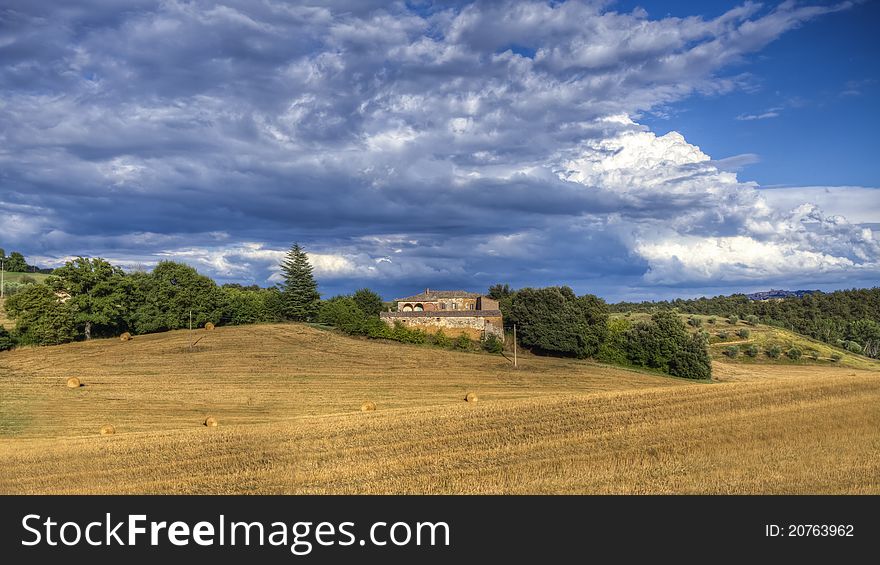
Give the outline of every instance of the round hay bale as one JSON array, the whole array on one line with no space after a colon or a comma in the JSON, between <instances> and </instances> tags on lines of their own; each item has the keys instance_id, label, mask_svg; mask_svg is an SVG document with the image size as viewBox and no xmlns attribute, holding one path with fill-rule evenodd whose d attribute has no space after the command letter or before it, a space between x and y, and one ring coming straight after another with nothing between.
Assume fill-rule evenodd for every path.
<instances>
[{"instance_id":1,"label":"round hay bale","mask_svg":"<svg viewBox=\"0 0 880 565\"><path fill-rule=\"evenodd\" d=\"M376 410L376 406L374 402L369 401L362 403L361 409L363 412L374 411Z\"/></svg>"},{"instance_id":2,"label":"round hay bale","mask_svg":"<svg viewBox=\"0 0 880 565\"><path fill-rule=\"evenodd\" d=\"M215 325L213 323L209 322L207 322L204 327L205 330L210 331L214 330L215 329Z\"/></svg>"},{"instance_id":3,"label":"round hay bale","mask_svg":"<svg viewBox=\"0 0 880 565\"><path fill-rule=\"evenodd\" d=\"M124 332L124 333L120 335L120 340L124 342L128 341L132 339L132 335L128 332Z\"/></svg>"},{"instance_id":4,"label":"round hay bale","mask_svg":"<svg viewBox=\"0 0 880 565\"><path fill-rule=\"evenodd\" d=\"M78 388L82 386L82 384L79 378L75 377L69 377L66 382L66 386L69 388Z\"/></svg>"},{"instance_id":5,"label":"round hay bale","mask_svg":"<svg viewBox=\"0 0 880 565\"><path fill-rule=\"evenodd\" d=\"M100 434L103 435L111 435L115 434L115 430L114 426L108 424L103 426L100 429Z\"/></svg>"},{"instance_id":6,"label":"round hay bale","mask_svg":"<svg viewBox=\"0 0 880 565\"><path fill-rule=\"evenodd\" d=\"M476 402L478 401L478 397L475 393L471 392L468 392L464 399L467 402Z\"/></svg>"},{"instance_id":7,"label":"round hay bale","mask_svg":"<svg viewBox=\"0 0 880 565\"><path fill-rule=\"evenodd\" d=\"M208 427L217 427L218 423L217 419L212 416L208 416L204 421L204 425Z\"/></svg>"}]
</instances>

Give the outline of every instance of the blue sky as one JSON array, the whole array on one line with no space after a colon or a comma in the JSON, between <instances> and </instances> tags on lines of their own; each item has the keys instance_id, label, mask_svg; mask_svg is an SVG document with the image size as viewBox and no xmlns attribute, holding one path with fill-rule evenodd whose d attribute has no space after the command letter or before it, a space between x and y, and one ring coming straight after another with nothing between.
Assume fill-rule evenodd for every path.
<instances>
[{"instance_id":1,"label":"blue sky","mask_svg":"<svg viewBox=\"0 0 880 565\"><path fill-rule=\"evenodd\" d=\"M221 282L272 284L278 280L278 261L293 240L306 245L325 296L369 285L389 298L427 287L481 290L498 281L518 287L564 284L614 300L667 298L774 288L837 288L875 285L880 273L880 197L875 136L878 127L878 2L453 2L177 2L91 0L64 4L11 0L0 11L0 247L19 250L41 265L57 265L78 254L102 256L127 268L150 267L164 258L189 263Z\"/></svg>"}]
</instances>

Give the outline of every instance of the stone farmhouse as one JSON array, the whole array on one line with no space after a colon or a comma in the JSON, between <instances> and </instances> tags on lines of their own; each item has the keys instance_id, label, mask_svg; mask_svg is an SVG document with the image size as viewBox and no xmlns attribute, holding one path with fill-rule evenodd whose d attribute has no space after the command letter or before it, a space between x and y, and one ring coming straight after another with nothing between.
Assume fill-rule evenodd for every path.
<instances>
[{"instance_id":1,"label":"stone farmhouse","mask_svg":"<svg viewBox=\"0 0 880 565\"><path fill-rule=\"evenodd\" d=\"M504 340L502 315L497 301L479 294L462 291L442 291L426 289L423 293L395 300L397 307L397 312L381 312L381 319L390 326L399 321L408 327L434 333L441 329L448 337L456 337L464 333L471 339L480 340L492 335Z\"/></svg>"}]
</instances>

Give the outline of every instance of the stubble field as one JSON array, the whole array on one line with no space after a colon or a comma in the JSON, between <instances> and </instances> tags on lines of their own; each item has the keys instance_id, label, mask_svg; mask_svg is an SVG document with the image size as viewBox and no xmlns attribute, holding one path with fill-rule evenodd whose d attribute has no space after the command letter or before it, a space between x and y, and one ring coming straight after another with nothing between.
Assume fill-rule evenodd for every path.
<instances>
[{"instance_id":1,"label":"stubble field","mask_svg":"<svg viewBox=\"0 0 880 565\"><path fill-rule=\"evenodd\" d=\"M201 342L190 352L188 331L136 337L133 341L101 340L44 348L26 348L0 354L0 493L877 493L880 488L880 371L848 367L715 364L716 383L696 383L579 361L523 356L517 370L503 357L355 339L301 325L261 325L196 332ZM78 376L86 386L68 390L65 379ZM209 414L219 419L216 429L201 425ZM365 400L376 403L376 412L359 411ZM99 429L110 423L116 434L101 437ZM463 402L468 391L479 395L477 403Z\"/></svg>"}]
</instances>

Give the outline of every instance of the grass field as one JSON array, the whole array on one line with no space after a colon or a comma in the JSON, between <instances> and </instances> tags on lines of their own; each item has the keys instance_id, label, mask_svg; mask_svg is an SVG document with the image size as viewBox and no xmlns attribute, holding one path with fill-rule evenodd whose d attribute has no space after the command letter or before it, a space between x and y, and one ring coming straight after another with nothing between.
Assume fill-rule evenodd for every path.
<instances>
[{"instance_id":1,"label":"grass field","mask_svg":"<svg viewBox=\"0 0 880 565\"><path fill-rule=\"evenodd\" d=\"M133 341L104 340L0 353L0 493L624 493L819 493L880 493L880 371L837 366L716 364L717 383L707 384L634 372L581 361L523 356L518 370L502 357L355 339L300 325L261 325L197 332L203 339L191 353L187 331L136 337ZM70 390L63 385L68 376L78 376L86 386ZM220 420L217 429L201 425L208 414ZM360 412L362 401L376 402L376 412ZM113 424L115 436L97 434L103 424ZM462 401L469 390L480 395L477 404Z\"/></svg>"}]
</instances>

